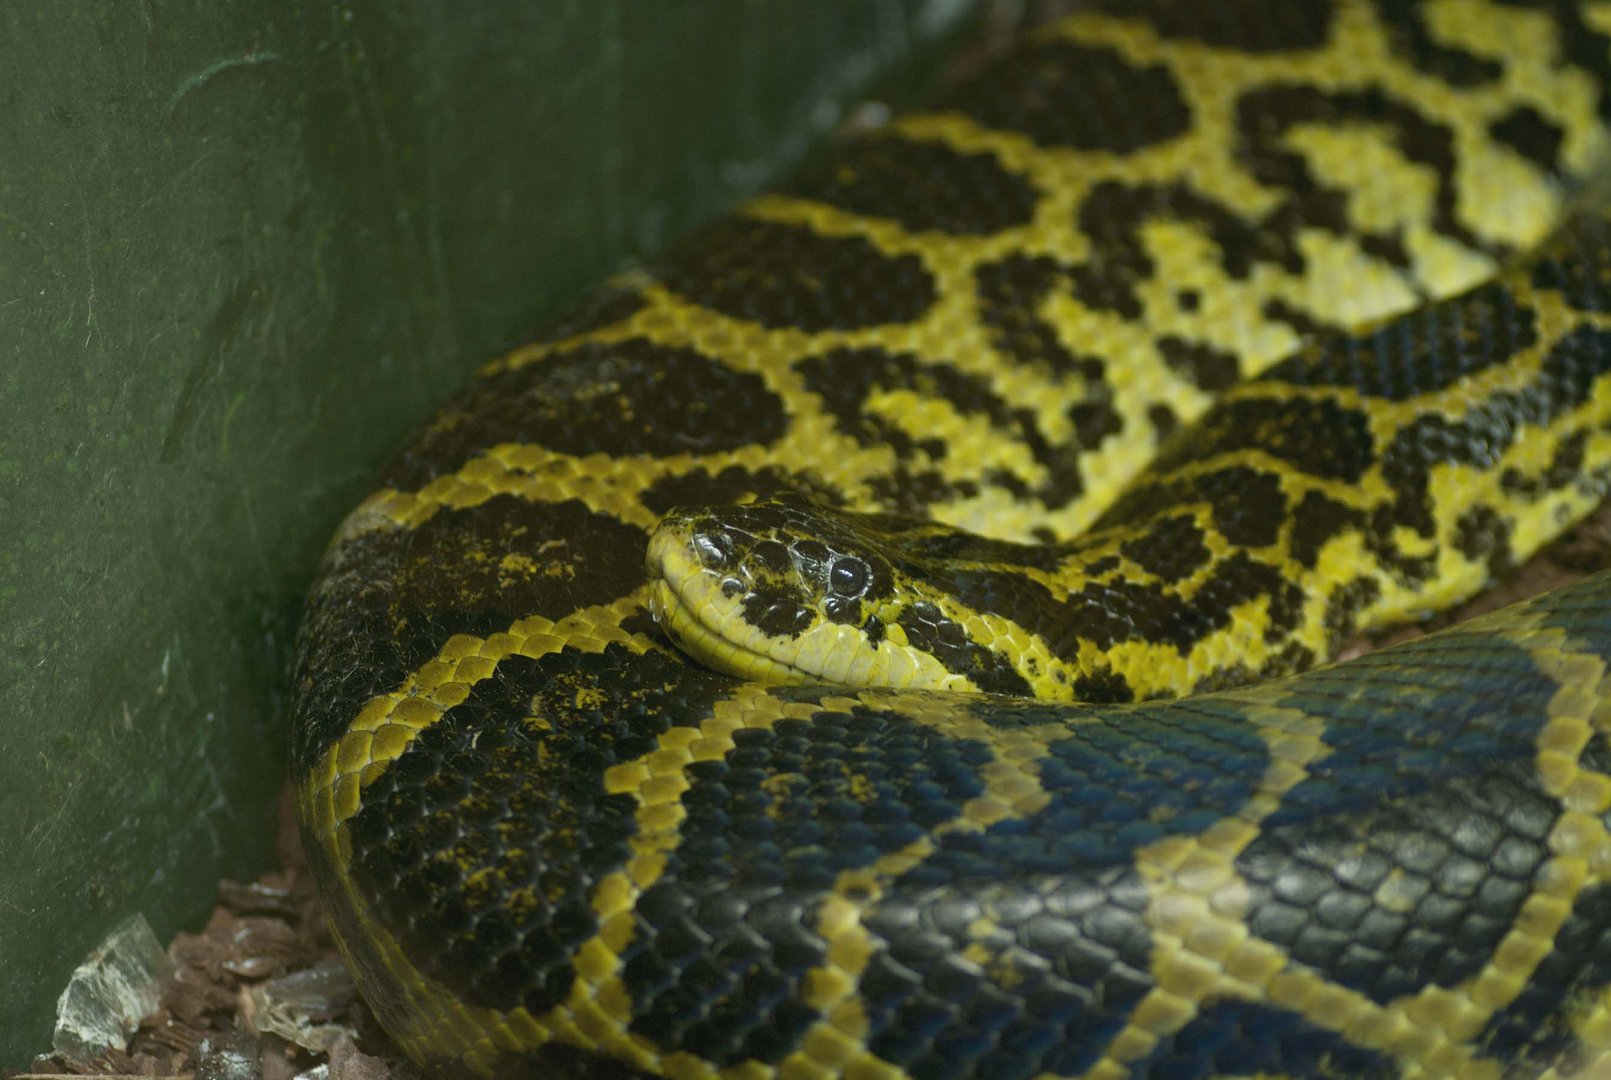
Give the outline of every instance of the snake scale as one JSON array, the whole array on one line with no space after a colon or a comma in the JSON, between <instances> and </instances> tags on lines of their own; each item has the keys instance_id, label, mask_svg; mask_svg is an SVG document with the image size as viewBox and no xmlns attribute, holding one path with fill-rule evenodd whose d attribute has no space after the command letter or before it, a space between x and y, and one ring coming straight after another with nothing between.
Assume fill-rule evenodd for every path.
<instances>
[{"instance_id":1,"label":"snake scale","mask_svg":"<svg viewBox=\"0 0 1611 1080\"><path fill-rule=\"evenodd\" d=\"M415 1061L439 1075L928 1078L1570 1075L1611 1055L1611 579L1597 578L1471 623L1327 667L1353 636L1466 598L1594 507L1611 484L1611 243L1595 191L1611 120L1611 4L1469 0L1097 1L1039 30L924 110L836 139L793 178L605 287L551 332L497 359L408 442L336 535L308 603L295 675L292 763L306 844L336 936L376 1016Z\"/></svg>"}]
</instances>

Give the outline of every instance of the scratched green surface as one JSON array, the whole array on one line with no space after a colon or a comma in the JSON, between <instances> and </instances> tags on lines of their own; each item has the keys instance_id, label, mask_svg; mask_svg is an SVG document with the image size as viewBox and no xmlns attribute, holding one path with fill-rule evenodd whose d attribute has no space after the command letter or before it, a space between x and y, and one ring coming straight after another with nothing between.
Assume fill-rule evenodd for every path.
<instances>
[{"instance_id":1,"label":"scratched green surface","mask_svg":"<svg viewBox=\"0 0 1611 1080\"><path fill-rule=\"evenodd\" d=\"M76 961L124 914L143 910L163 937L204 917L218 876L251 877L271 860L271 807L282 778L283 680L301 596L324 540L388 448L476 363L529 330L588 283L773 175L874 78L969 16L956 0L705 0L699 4L485 0L471 6L417 0L58 0L0 6L0 1067L47 1048L55 999Z\"/></svg>"}]
</instances>

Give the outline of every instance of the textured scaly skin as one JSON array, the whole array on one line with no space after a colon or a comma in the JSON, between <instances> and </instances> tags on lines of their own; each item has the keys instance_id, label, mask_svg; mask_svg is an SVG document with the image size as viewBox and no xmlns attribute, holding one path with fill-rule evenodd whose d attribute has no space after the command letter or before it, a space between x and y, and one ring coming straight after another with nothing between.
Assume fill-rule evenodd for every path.
<instances>
[{"instance_id":1,"label":"textured scaly skin","mask_svg":"<svg viewBox=\"0 0 1611 1080\"><path fill-rule=\"evenodd\" d=\"M292 760L307 846L338 938L376 1014L415 1060L439 1073L715 1077L1390 1075L1477 1077L1580 1068L1611 1050L1611 757L1603 682L1611 649L1611 583L1601 578L1497 618L1299 677L1159 704L1089 706L920 691L770 686L710 673L681 657L649 616L648 536L668 510L792 492L847 511L919 517L1003 542L1072 545L1036 573L979 540L973 571L1096 603L1126 627L1101 650L1028 661L1028 639L992 669L1141 697L1152 666L1177 690L1256 678L1324 660L1349 630L1463 596L1593 505L1605 488L1611 398L1605 248L1593 228L1531 268L1499 276L1560 226L1604 153L1611 20L1603 5L1399 2L1168 4L1107 4L1056 25L927 111L832 147L800 176L604 291L568 325L494 362L407 445L339 531L309 601L297 671ZM1043 632L1041 600L1008 614L975 591L939 621ZM1359 418L1350 457L1316 445L1322 410ZM1120 496L1152 457L1229 388L1230 397Z\"/></svg>"},{"instance_id":2,"label":"textured scaly skin","mask_svg":"<svg viewBox=\"0 0 1611 1080\"><path fill-rule=\"evenodd\" d=\"M746 505L673 509L650 539L651 609L684 652L721 671L773 681L993 692L1058 701L1119 702L1186 694L1289 673L1333 658L1350 637L1463 601L1596 504L1611 456L1604 387L1605 283L1611 276L1603 222L1584 220L1534 265L1412 318L1354 338L1326 340L1226 394L1195 427L1175 438L1084 536L1064 543L1013 544L921 519L876 519L789 494Z\"/></svg>"}]
</instances>

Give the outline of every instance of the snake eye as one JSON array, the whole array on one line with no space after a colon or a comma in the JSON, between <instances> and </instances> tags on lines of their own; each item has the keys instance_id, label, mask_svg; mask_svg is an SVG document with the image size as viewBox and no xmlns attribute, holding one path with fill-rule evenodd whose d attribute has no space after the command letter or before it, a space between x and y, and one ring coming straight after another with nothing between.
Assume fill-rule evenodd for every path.
<instances>
[{"instance_id":1,"label":"snake eye","mask_svg":"<svg viewBox=\"0 0 1611 1080\"><path fill-rule=\"evenodd\" d=\"M870 579L870 571L867 565L859 559L848 557L842 557L835 560L829 569L828 582L830 591L840 596L851 598L859 597L867 589Z\"/></svg>"}]
</instances>

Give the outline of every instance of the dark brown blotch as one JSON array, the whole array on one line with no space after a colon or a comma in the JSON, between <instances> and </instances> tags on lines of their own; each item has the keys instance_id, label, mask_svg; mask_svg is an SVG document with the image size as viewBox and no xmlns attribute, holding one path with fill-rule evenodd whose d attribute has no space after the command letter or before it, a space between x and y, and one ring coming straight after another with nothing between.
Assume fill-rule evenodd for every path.
<instances>
[{"instance_id":1,"label":"dark brown blotch","mask_svg":"<svg viewBox=\"0 0 1611 1080\"><path fill-rule=\"evenodd\" d=\"M983 235L1027 224L1033 217L1039 195L1028 179L1005 168L993 154L963 152L941 144L912 141L889 133L839 143L782 190L859 214L887 218L912 231L931 231L957 235Z\"/></svg>"},{"instance_id":2,"label":"dark brown blotch","mask_svg":"<svg viewBox=\"0 0 1611 1080\"><path fill-rule=\"evenodd\" d=\"M774 589L756 589L746 594L741 606L742 616L747 623L770 637L795 637L809 629L815 621L815 613L804 603L805 597L796 590Z\"/></svg>"},{"instance_id":3,"label":"dark brown blotch","mask_svg":"<svg viewBox=\"0 0 1611 1080\"><path fill-rule=\"evenodd\" d=\"M1201 529L1190 515L1181 514L1166 517L1156 523L1143 535L1123 543L1120 549L1125 556L1167 584L1179 582L1206 565L1211 556Z\"/></svg>"},{"instance_id":4,"label":"dark brown blotch","mask_svg":"<svg viewBox=\"0 0 1611 1080\"><path fill-rule=\"evenodd\" d=\"M1169 140L1187 131L1191 121L1190 109L1172 73L1162 65L1138 65L1111 48L1060 41L1042 41L1015 51L942 100L939 108L959 111L988 127L1022 133L1041 146L1126 154Z\"/></svg>"},{"instance_id":5,"label":"dark brown blotch","mask_svg":"<svg viewBox=\"0 0 1611 1080\"><path fill-rule=\"evenodd\" d=\"M611 603L643 584L646 533L578 502L532 503L505 494L464 510L443 509L412 531L390 528L369 531L332 549L308 602L295 674L296 768L307 769L372 696L394 689L456 633L483 636L508 630L515 621L533 614L556 620L582 607Z\"/></svg>"},{"instance_id":6,"label":"dark brown blotch","mask_svg":"<svg viewBox=\"0 0 1611 1080\"><path fill-rule=\"evenodd\" d=\"M1211 4L1182 3L1177 0L1100 0L1098 7L1119 17L1144 19L1159 36L1169 40L1193 41L1241 52L1294 52L1318 49L1328 41L1335 14L1334 0L1286 0L1278 5L1261 0L1218 0Z\"/></svg>"},{"instance_id":7,"label":"dark brown blotch","mask_svg":"<svg viewBox=\"0 0 1611 1080\"><path fill-rule=\"evenodd\" d=\"M958 622L947 618L935 605L920 601L903 610L897 620L911 646L934 657L947 670L967 677L982 691L1027 696L1031 694L1030 686L1005 655L972 642Z\"/></svg>"},{"instance_id":8,"label":"dark brown blotch","mask_svg":"<svg viewBox=\"0 0 1611 1080\"><path fill-rule=\"evenodd\" d=\"M918 255L887 255L862 236L830 236L800 225L733 217L715 223L686 240L657 270L664 284L688 300L734 318L751 321L769 329L797 329L809 332L847 330L914 321L930 308L936 297L936 285Z\"/></svg>"},{"instance_id":9,"label":"dark brown blotch","mask_svg":"<svg viewBox=\"0 0 1611 1080\"><path fill-rule=\"evenodd\" d=\"M782 403L757 374L737 371L695 350L632 339L613 343L589 342L526 365L478 379L445 408L396 456L382 474L381 485L409 490L457 469L477 453L502 443L530 444L578 457L596 453L661 457L729 451L751 444L768 445L784 434L788 420Z\"/></svg>"}]
</instances>

